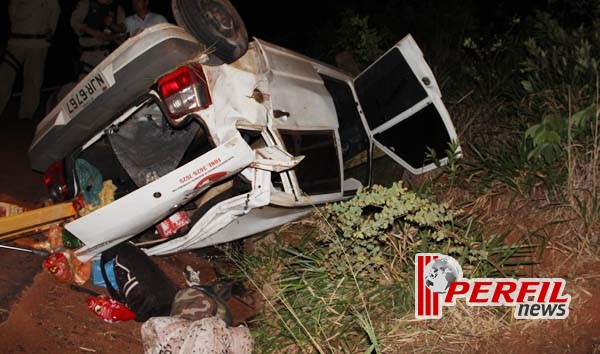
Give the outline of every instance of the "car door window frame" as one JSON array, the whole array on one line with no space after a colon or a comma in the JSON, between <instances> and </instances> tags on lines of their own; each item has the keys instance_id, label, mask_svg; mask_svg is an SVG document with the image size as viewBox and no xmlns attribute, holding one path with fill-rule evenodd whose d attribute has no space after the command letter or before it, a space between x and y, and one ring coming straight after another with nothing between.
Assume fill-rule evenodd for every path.
<instances>
[{"instance_id":1,"label":"car door window frame","mask_svg":"<svg viewBox=\"0 0 600 354\"><path fill-rule=\"evenodd\" d=\"M281 143L281 147L285 149L289 154L295 155L285 144L280 131L317 132L321 132L330 133L332 138L339 174L338 186L337 191L311 194L306 193L301 187L295 170L291 170L287 172L290 178L290 180L295 190L298 193L295 205L306 205L322 203L337 199L343 194L343 186L344 174L341 156L340 139L337 129L327 129L311 127L303 127L300 129L292 129L288 127L284 128L276 129L276 136ZM299 164L300 167L304 161Z\"/></svg>"},{"instance_id":2,"label":"car door window frame","mask_svg":"<svg viewBox=\"0 0 600 354\"><path fill-rule=\"evenodd\" d=\"M439 167L435 162L423 163L421 167L416 167L411 165L392 150L376 139L376 135L384 132L422 111L431 104L435 108L444 127L450 142L456 142L458 138L455 129L447 111L441 99L441 93L434 76L417 44L409 34L391 48L354 79L352 89L358 104L358 108L373 145L376 146L398 163L414 174L424 173ZM372 128L358 94L357 81L393 52L397 51L413 75L413 79L406 80L410 82L418 82L426 96L413 103L402 111L396 113L385 121ZM443 165L447 163L448 158L444 157L437 162ZM460 145L455 152L458 157L461 153Z\"/></svg>"}]
</instances>

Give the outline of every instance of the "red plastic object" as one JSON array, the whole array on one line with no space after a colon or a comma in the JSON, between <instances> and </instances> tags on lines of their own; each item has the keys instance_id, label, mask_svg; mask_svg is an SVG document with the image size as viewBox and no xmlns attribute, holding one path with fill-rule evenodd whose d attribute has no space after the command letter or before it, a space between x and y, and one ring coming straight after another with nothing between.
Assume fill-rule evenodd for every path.
<instances>
[{"instance_id":1,"label":"red plastic object","mask_svg":"<svg viewBox=\"0 0 600 354\"><path fill-rule=\"evenodd\" d=\"M69 262L66 256L62 253L54 253L45 259L43 263L43 268L58 279L60 281L64 282L68 282L72 280L72 274L69 266Z\"/></svg>"},{"instance_id":2,"label":"red plastic object","mask_svg":"<svg viewBox=\"0 0 600 354\"><path fill-rule=\"evenodd\" d=\"M110 323L133 320L136 318L136 314L124 305L114 299L102 296L94 297L96 296L90 296L86 301L88 308L104 321Z\"/></svg>"},{"instance_id":3,"label":"red plastic object","mask_svg":"<svg viewBox=\"0 0 600 354\"><path fill-rule=\"evenodd\" d=\"M79 194L71 201L74 209L75 210L78 212L80 211L78 210L84 209L86 205L85 200L83 196L83 194Z\"/></svg>"},{"instance_id":4,"label":"red plastic object","mask_svg":"<svg viewBox=\"0 0 600 354\"><path fill-rule=\"evenodd\" d=\"M62 201L66 199L68 195L68 189L65 180L63 169L63 164L61 160L59 160L51 165L44 173L44 182L48 190L48 192L51 198L56 201Z\"/></svg>"},{"instance_id":5,"label":"red plastic object","mask_svg":"<svg viewBox=\"0 0 600 354\"><path fill-rule=\"evenodd\" d=\"M167 238L172 236L179 230L190 223L190 219L186 212L182 211L179 211L168 218L156 226L156 228L162 238Z\"/></svg>"}]
</instances>

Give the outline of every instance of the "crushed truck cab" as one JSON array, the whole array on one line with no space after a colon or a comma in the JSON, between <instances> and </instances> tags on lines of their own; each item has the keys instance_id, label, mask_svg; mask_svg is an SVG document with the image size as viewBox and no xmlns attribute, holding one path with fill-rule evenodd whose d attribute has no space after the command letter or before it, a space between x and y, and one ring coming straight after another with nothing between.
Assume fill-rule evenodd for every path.
<instances>
[{"instance_id":1,"label":"crushed truck cab","mask_svg":"<svg viewBox=\"0 0 600 354\"><path fill-rule=\"evenodd\" d=\"M86 245L77 251L78 258L86 260L121 242L132 239L149 254L157 255L204 247L234 240L287 223L308 214L315 205L343 200L370 181L368 174L351 177L345 167L361 156L368 155L375 146L412 173L421 173L437 168L427 157L430 148L440 157L458 138L445 106L435 79L412 36L405 37L357 77L352 77L339 69L258 39L252 39L243 55L231 63L214 63L193 36L178 26L166 24L153 27L128 40L74 87L38 126L29 153L33 169L46 172L46 182L57 200L72 198L89 190L91 175L113 183L116 188L115 201L67 224L66 228ZM174 219L185 224L168 237L156 237L155 226Z\"/></svg>"}]
</instances>

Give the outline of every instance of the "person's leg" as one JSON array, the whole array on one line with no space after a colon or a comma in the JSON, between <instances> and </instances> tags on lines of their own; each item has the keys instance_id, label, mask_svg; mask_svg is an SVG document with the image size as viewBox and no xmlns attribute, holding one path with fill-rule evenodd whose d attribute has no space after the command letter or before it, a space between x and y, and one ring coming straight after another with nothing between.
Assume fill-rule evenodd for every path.
<instances>
[{"instance_id":1,"label":"person's leg","mask_svg":"<svg viewBox=\"0 0 600 354\"><path fill-rule=\"evenodd\" d=\"M11 96L15 78L23 61L24 54L21 47L8 46L5 53L2 63L0 65L0 114L2 114Z\"/></svg>"},{"instance_id":2,"label":"person's leg","mask_svg":"<svg viewBox=\"0 0 600 354\"><path fill-rule=\"evenodd\" d=\"M47 48L35 48L31 49L27 49L27 55L24 62L23 77L24 81L23 86L24 87L19 112L19 119L32 119L38 107L40 99L40 92L43 82L46 56L47 52Z\"/></svg>"}]
</instances>

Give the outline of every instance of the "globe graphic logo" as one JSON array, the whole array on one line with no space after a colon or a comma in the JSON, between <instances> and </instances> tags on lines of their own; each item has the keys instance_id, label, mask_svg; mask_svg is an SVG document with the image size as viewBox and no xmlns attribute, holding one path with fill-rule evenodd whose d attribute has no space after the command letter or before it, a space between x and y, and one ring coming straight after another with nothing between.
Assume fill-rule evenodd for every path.
<instances>
[{"instance_id":1,"label":"globe graphic logo","mask_svg":"<svg viewBox=\"0 0 600 354\"><path fill-rule=\"evenodd\" d=\"M451 283L461 278L462 278L462 269L458 263L454 258L448 256L444 256L429 262L424 269L424 276L425 284L429 289L435 293L442 294L446 293L449 288Z\"/></svg>"}]
</instances>

